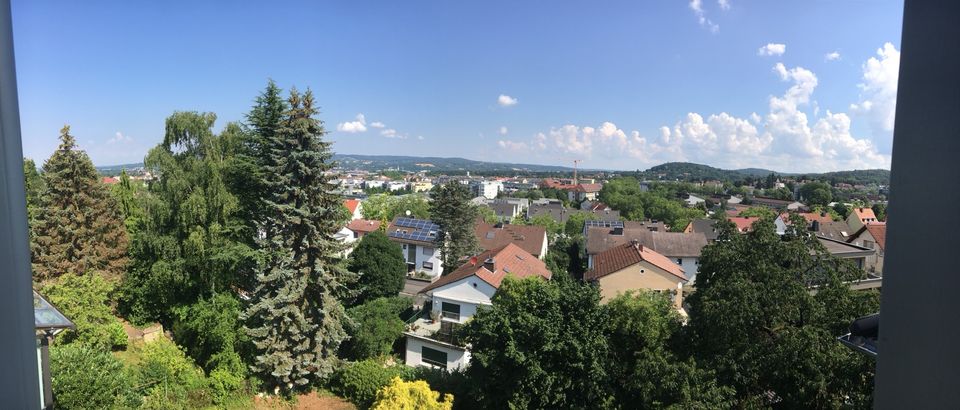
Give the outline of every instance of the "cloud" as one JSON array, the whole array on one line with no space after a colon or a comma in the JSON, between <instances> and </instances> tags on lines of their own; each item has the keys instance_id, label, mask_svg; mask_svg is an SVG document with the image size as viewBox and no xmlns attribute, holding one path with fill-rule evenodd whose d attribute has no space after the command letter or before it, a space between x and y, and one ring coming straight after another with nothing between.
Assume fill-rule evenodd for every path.
<instances>
[{"instance_id":1,"label":"cloud","mask_svg":"<svg viewBox=\"0 0 960 410\"><path fill-rule=\"evenodd\" d=\"M386 138L397 139L406 139L409 137L405 134L400 133L396 130L391 128L388 128L381 130L380 134Z\"/></svg>"},{"instance_id":2,"label":"cloud","mask_svg":"<svg viewBox=\"0 0 960 410\"><path fill-rule=\"evenodd\" d=\"M505 107L509 107L518 104L518 100L515 98L504 94L500 94L497 100L498 105Z\"/></svg>"},{"instance_id":3,"label":"cloud","mask_svg":"<svg viewBox=\"0 0 960 410\"><path fill-rule=\"evenodd\" d=\"M422 141L423 139L424 141L424 137L421 135L422 136L417 136L417 139Z\"/></svg>"},{"instance_id":4,"label":"cloud","mask_svg":"<svg viewBox=\"0 0 960 410\"><path fill-rule=\"evenodd\" d=\"M832 51L834 52L827 53L825 56L825 60L828 61L837 61L841 59L841 54L837 51Z\"/></svg>"},{"instance_id":5,"label":"cloud","mask_svg":"<svg viewBox=\"0 0 960 410\"><path fill-rule=\"evenodd\" d=\"M499 140L497 145L504 150L555 161L559 158L573 158L591 160L604 165L632 169L669 161L690 161L728 168L762 167L788 171L825 171L845 169L889 168L890 156L880 152L874 140L853 135L850 118L847 114L828 110L820 117L810 118L806 112L819 110L813 95L820 82L814 72L802 67L788 67L779 62L771 69L786 85L782 94L768 97L766 113L752 113L744 118L725 112L706 115L690 111L671 126L665 125L658 128L658 135L649 138L636 131L627 132L608 120L595 127L568 124L536 134L530 141ZM892 55L887 49L882 56L865 64L865 90L877 88L888 76L875 73Z\"/></svg>"},{"instance_id":6,"label":"cloud","mask_svg":"<svg viewBox=\"0 0 960 410\"><path fill-rule=\"evenodd\" d=\"M133 140L130 136L124 135L119 131L117 131L114 136L109 139L108 139L107 143L110 144L125 142L129 142Z\"/></svg>"},{"instance_id":7,"label":"cloud","mask_svg":"<svg viewBox=\"0 0 960 410\"><path fill-rule=\"evenodd\" d=\"M719 25L715 23L706 17L706 11L703 9L702 0L690 0L689 7L694 13L697 18L698 22L701 26L709 29L713 33L719 32ZM723 8L723 2L721 2L721 8Z\"/></svg>"},{"instance_id":8,"label":"cloud","mask_svg":"<svg viewBox=\"0 0 960 410\"><path fill-rule=\"evenodd\" d=\"M759 48L757 54L761 56L780 56L785 53L786 45L778 43L769 43Z\"/></svg>"},{"instance_id":9,"label":"cloud","mask_svg":"<svg viewBox=\"0 0 960 410\"><path fill-rule=\"evenodd\" d=\"M859 102L851 105L850 110L855 114L868 119L875 138L883 142L886 147L892 144L892 134L894 126L899 69L900 53L889 41L877 50L877 56L869 58L862 66L863 74L862 81L858 86L861 90Z\"/></svg>"},{"instance_id":10,"label":"cloud","mask_svg":"<svg viewBox=\"0 0 960 410\"><path fill-rule=\"evenodd\" d=\"M345 122L337 124L337 130L342 132L351 133L359 133L366 132L367 130L365 118L362 113L358 113L356 117L355 121Z\"/></svg>"},{"instance_id":11,"label":"cloud","mask_svg":"<svg viewBox=\"0 0 960 410\"><path fill-rule=\"evenodd\" d=\"M375 121L370 124L370 127L374 128L378 128L378 129L386 127L385 126L385 124L379 121Z\"/></svg>"},{"instance_id":12,"label":"cloud","mask_svg":"<svg viewBox=\"0 0 960 410\"><path fill-rule=\"evenodd\" d=\"M718 4L722 10L729 10L731 7L729 0L718 0Z\"/></svg>"},{"instance_id":13,"label":"cloud","mask_svg":"<svg viewBox=\"0 0 960 410\"><path fill-rule=\"evenodd\" d=\"M505 126L501 126L498 131L500 135L506 135L508 132L508 128Z\"/></svg>"}]
</instances>

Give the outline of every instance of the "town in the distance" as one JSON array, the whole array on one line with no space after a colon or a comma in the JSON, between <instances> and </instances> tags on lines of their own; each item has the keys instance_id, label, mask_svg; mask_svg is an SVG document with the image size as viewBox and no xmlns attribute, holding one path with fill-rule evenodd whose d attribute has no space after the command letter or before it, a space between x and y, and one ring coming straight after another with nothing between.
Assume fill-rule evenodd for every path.
<instances>
[{"instance_id":1,"label":"town in the distance","mask_svg":"<svg viewBox=\"0 0 960 410\"><path fill-rule=\"evenodd\" d=\"M385 157L334 154L310 91L285 94L270 81L242 123L229 123L217 132L213 113L175 112L167 118L164 138L137 164L96 168L67 125L60 132L60 145L41 166L25 158L24 169L43 389L63 408L599 408L866 407L872 400L876 333L851 331L856 320L878 312L882 286L889 170L794 174L758 169L724 170L691 163L667 163L642 171L583 170L575 160L553 166L490 163L454 158Z\"/></svg>"}]
</instances>

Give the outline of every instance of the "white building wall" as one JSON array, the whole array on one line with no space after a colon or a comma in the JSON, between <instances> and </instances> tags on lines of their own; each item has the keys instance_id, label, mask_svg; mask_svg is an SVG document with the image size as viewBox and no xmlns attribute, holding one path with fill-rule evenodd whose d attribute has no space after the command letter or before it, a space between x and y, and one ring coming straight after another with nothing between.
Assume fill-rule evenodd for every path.
<instances>
[{"instance_id":1,"label":"white building wall","mask_svg":"<svg viewBox=\"0 0 960 410\"><path fill-rule=\"evenodd\" d=\"M409 247L415 247L415 260L411 262L415 263L415 271L424 271L432 277L438 277L442 274L441 253L438 248L404 243L401 243L401 246L405 262L410 263L409 256ZM433 269L425 269L423 266L423 262L429 262L433 264ZM424 255L424 249L428 250L429 255Z\"/></svg>"},{"instance_id":2,"label":"white building wall","mask_svg":"<svg viewBox=\"0 0 960 410\"><path fill-rule=\"evenodd\" d=\"M443 302L454 303L460 305L460 319L454 322L464 323L475 315L479 306L490 306L492 298L496 292L496 288L475 276L470 276L461 280L454 282L433 290L429 292L433 302L432 307L434 313L440 316ZM446 318L444 320L454 321Z\"/></svg>"},{"instance_id":3,"label":"white building wall","mask_svg":"<svg viewBox=\"0 0 960 410\"><path fill-rule=\"evenodd\" d=\"M463 369L469 364L470 358L470 352L464 349L455 348L448 345L419 338L407 335L406 340L406 346L405 361L408 366L422 366L433 367L433 365L422 362L422 349L424 346L447 353L447 365L446 370Z\"/></svg>"}]
</instances>

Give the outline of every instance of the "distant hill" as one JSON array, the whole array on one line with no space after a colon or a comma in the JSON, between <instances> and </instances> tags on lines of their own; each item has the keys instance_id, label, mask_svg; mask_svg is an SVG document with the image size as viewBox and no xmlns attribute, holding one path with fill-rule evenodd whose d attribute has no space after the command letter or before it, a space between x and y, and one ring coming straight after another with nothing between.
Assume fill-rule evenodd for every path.
<instances>
[{"instance_id":1,"label":"distant hill","mask_svg":"<svg viewBox=\"0 0 960 410\"><path fill-rule=\"evenodd\" d=\"M654 180L704 181L708 180L733 181L754 178L765 177L771 173L786 176L805 177L809 179L816 179L836 183L889 185L890 171L881 169L841 171L822 173L809 173L803 174L778 172L771 170L756 168L749 168L734 170L726 170L696 163L678 162L672 162L655 166L639 174L640 178Z\"/></svg>"},{"instance_id":2,"label":"distant hill","mask_svg":"<svg viewBox=\"0 0 960 410\"><path fill-rule=\"evenodd\" d=\"M334 158L343 168L376 171L390 169L399 169L405 171L439 171L504 172L517 171L540 172L571 172L573 168L560 166L525 164L490 162L470 160L462 158L425 157L372 155L344 154L335 154Z\"/></svg>"}]
</instances>

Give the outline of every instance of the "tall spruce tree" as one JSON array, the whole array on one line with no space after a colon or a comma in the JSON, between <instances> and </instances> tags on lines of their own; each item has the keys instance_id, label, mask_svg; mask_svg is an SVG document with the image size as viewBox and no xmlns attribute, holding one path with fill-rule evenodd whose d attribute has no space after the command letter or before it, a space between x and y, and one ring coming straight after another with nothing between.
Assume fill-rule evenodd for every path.
<instances>
[{"instance_id":1,"label":"tall spruce tree","mask_svg":"<svg viewBox=\"0 0 960 410\"><path fill-rule=\"evenodd\" d=\"M33 268L36 279L42 281L54 278L69 272L80 274L97 271L110 279L119 279L127 268L127 249L128 241L116 203L100 180L97 171L86 153L77 149L75 139L69 132L69 126L63 126L60 137L61 144L45 164L42 176L44 189L40 199L41 212L36 215L33 240Z\"/></svg>"},{"instance_id":2,"label":"tall spruce tree","mask_svg":"<svg viewBox=\"0 0 960 410\"><path fill-rule=\"evenodd\" d=\"M342 198L331 192L334 188L327 173L334 165L329 142L323 140L325 132L322 122L313 117L318 113L310 90L302 95L293 89L288 100L289 106L279 129L265 144L269 147L270 165L264 174L270 177L263 182L269 189L262 226L264 261L259 269L252 301L245 312L246 328L255 346L256 354L252 367L275 392L301 390L315 380L329 375L333 370L337 349L346 336L343 324L345 312L337 297L350 275L343 267L339 256L344 247L332 237L343 225Z\"/></svg>"},{"instance_id":3,"label":"tall spruce tree","mask_svg":"<svg viewBox=\"0 0 960 410\"><path fill-rule=\"evenodd\" d=\"M437 187L432 195L433 200L430 209L431 220L441 226L437 237L438 247L442 249L442 261L444 271L451 272L460 266L459 262L462 258L474 254L479 248L475 232L475 225L478 214L477 208L469 202L471 198L469 189L457 181L451 181Z\"/></svg>"}]
</instances>

